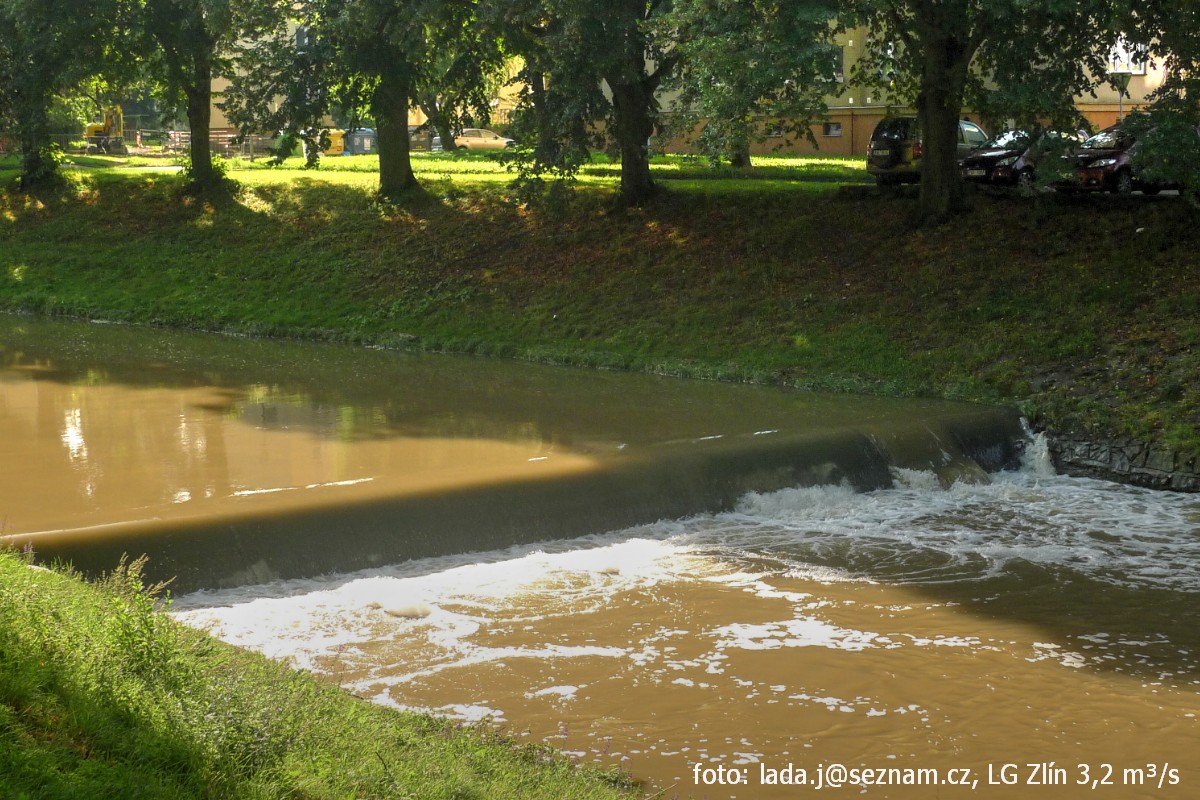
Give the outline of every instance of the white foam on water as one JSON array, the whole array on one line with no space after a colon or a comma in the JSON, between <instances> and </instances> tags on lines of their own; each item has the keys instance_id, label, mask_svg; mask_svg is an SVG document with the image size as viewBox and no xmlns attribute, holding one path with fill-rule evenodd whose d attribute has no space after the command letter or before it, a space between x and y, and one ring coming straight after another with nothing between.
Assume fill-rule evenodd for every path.
<instances>
[{"instance_id":1,"label":"white foam on water","mask_svg":"<svg viewBox=\"0 0 1200 800\"><path fill-rule=\"evenodd\" d=\"M762 624L733 624L717 628L712 633L718 637L717 649L768 650L785 648L816 647L852 651L898 646L876 633L842 628L822 620L810 618L797 618Z\"/></svg>"},{"instance_id":2,"label":"white foam on water","mask_svg":"<svg viewBox=\"0 0 1200 800\"><path fill-rule=\"evenodd\" d=\"M547 612L586 614L615 593L676 578L682 571L705 566L668 541L611 536L476 554L421 560L351 574L195 593L175 599L174 614L185 623L210 630L230 643L254 649L276 658L288 658L300 668L317 669L317 659L335 655L352 661L353 647L404 627L420 625L430 643L444 651L458 653L457 663L479 663L517 657L610 656L625 655L625 650L610 648L480 648L465 644L497 609L516 596L542 595L548 600ZM436 671L446 665L435 663L409 677ZM512 620L536 623L537 619Z\"/></svg>"},{"instance_id":3,"label":"white foam on water","mask_svg":"<svg viewBox=\"0 0 1200 800\"><path fill-rule=\"evenodd\" d=\"M1026 446L1021 457L1021 471L1041 477L1051 477L1057 474L1050 451L1048 438L1042 433L1034 433L1026 420L1022 419L1021 424L1026 436Z\"/></svg>"},{"instance_id":4,"label":"white foam on water","mask_svg":"<svg viewBox=\"0 0 1200 800\"><path fill-rule=\"evenodd\" d=\"M209 629L228 641L316 670L332 658L370 672L360 687L373 691L454 667L523 658L613 658L644 666L682 664L657 647L677 632L646 633L639 646L565 646L550 642L521 647L490 647L475 641L481 630L497 622L532 629L546 616L586 615L601 609L618 593L680 581L707 581L791 604L795 618L755 624L732 624L696 633L712 639L712 650L697 662L708 674L721 674L728 651L815 647L850 650L902 647L990 647L981 641L846 629L825 617L823 598L779 589L770 582L774 576L801 577L815 582L864 581L927 583L983 580L1022 564L1069 571L1119 586L1200 592L1200 498L1046 474L1045 454L1036 443L1027 450L1024 470L994 476L991 484L934 488L936 480L918 473L900 473L895 488L860 494L845 486L825 486L746 495L730 513L659 523L604 535L414 561L356 573L188 595L175 600L174 613L185 623ZM400 674L377 675L364 651L373 642L415 629L432 650L427 659ZM1067 666L1081 665L1085 656L1039 648L1032 660L1054 659Z\"/></svg>"},{"instance_id":5,"label":"white foam on water","mask_svg":"<svg viewBox=\"0 0 1200 800\"><path fill-rule=\"evenodd\" d=\"M436 707L427 707L415 706L399 703L385 693L371 698L373 702L400 710L418 713L434 714L464 721L471 724L487 722L501 723L505 721L504 711L477 704L454 704Z\"/></svg>"},{"instance_id":6,"label":"white foam on water","mask_svg":"<svg viewBox=\"0 0 1200 800\"><path fill-rule=\"evenodd\" d=\"M898 582L926 583L992 577L1018 562L1068 569L1114 585L1200 592L1200 497L1148 490L1113 483L1050 474L1044 442L1035 441L1027 449L1022 471L998 474L986 485L955 484L947 490L937 490L930 474L899 470L893 489L857 494L847 487L800 488L743 496L734 514L721 516L704 535L712 545L740 548L796 561L795 569L811 569L813 564L833 564L846 575Z\"/></svg>"},{"instance_id":7,"label":"white foam on water","mask_svg":"<svg viewBox=\"0 0 1200 800\"><path fill-rule=\"evenodd\" d=\"M579 690L583 686L552 686L533 692L526 693L526 697L555 697L565 701L574 699Z\"/></svg>"}]
</instances>

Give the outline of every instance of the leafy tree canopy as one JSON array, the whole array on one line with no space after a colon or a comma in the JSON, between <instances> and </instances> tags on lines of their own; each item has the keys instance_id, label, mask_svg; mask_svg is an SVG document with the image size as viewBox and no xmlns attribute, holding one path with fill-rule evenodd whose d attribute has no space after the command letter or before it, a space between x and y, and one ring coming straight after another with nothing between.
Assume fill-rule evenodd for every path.
<instances>
[{"instance_id":1,"label":"leafy tree canopy","mask_svg":"<svg viewBox=\"0 0 1200 800\"><path fill-rule=\"evenodd\" d=\"M285 134L284 153L298 137L306 140L311 163L315 163L327 115L336 110L354 126L369 116L377 127L380 158L380 192L391 197L418 187L409 158L408 111L417 100L430 111L429 117L452 137L450 129L461 123L469 111L486 115L489 85L503 61L496 41L479 34L474 0L439 2L431 0L261 0L275 6L275 24L251 41L240 44L235 59L239 69L225 100L228 116L244 131L278 131Z\"/></svg>"},{"instance_id":2,"label":"leafy tree canopy","mask_svg":"<svg viewBox=\"0 0 1200 800\"><path fill-rule=\"evenodd\" d=\"M136 0L140 5L138 18L143 50L148 56L148 67L156 78L160 97L167 108L185 107L190 133L188 173L193 184L204 191L223 184L221 173L213 164L210 136L213 78L230 76L233 71L231 54L238 41L260 37L274 25L278 8L261 0Z\"/></svg>"},{"instance_id":3,"label":"leafy tree canopy","mask_svg":"<svg viewBox=\"0 0 1200 800\"><path fill-rule=\"evenodd\" d=\"M678 93L679 112L674 128L686 131L701 127L697 140L703 152L714 162L727 157L740 166L747 166L750 143L765 138L763 117L770 118L772 127L787 126L790 135L804 135L812 141L811 122L826 110L824 97L838 92L841 69L839 48L830 41L837 4L833 1L793 2L789 0L676 0L670 12L660 20L664 38L672 35L678 66L666 85Z\"/></svg>"},{"instance_id":4,"label":"leafy tree canopy","mask_svg":"<svg viewBox=\"0 0 1200 800\"><path fill-rule=\"evenodd\" d=\"M504 34L508 47L523 57L524 66L518 78L526 86L515 119L515 133L525 146L516 156L524 179L535 181L546 172L569 179L588 158L601 130L621 162L620 199L626 205L641 205L657 192L649 170L649 142L659 122L658 89L679 59L658 20L670 7L664 0L495 0L491 14Z\"/></svg>"},{"instance_id":5,"label":"leafy tree canopy","mask_svg":"<svg viewBox=\"0 0 1200 800\"><path fill-rule=\"evenodd\" d=\"M105 65L119 61L130 49L122 34L129 26L129 7L118 0L98 0L93 3L80 4L66 0L0 0L0 121L17 133L23 155L21 186L30 187L53 179L56 174L57 160L49 140L49 115L56 98L65 95L76 85L101 72Z\"/></svg>"},{"instance_id":6,"label":"leafy tree canopy","mask_svg":"<svg viewBox=\"0 0 1200 800\"><path fill-rule=\"evenodd\" d=\"M1179 183L1194 203L1200 200L1200 106L1196 99L1200 94L1200 3L1195 0L1149 0L1131 9L1122 26L1124 44L1136 59L1141 58L1163 70L1163 81L1150 97L1151 103L1147 109L1128 118L1125 124L1139 142L1134 167L1149 180Z\"/></svg>"}]
</instances>

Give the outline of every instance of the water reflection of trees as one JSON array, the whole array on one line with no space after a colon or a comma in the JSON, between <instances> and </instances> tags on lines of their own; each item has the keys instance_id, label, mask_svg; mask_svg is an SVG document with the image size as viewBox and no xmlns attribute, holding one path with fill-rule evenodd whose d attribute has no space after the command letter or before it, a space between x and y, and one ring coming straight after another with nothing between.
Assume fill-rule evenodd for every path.
<instances>
[{"instance_id":1,"label":"water reflection of trees","mask_svg":"<svg viewBox=\"0 0 1200 800\"><path fill-rule=\"evenodd\" d=\"M585 449L608 450L620 444L714 435L750 434L765 428L831 427L922 412L915 404L908 413L900 402L846 397L830 398L747 387L599 371L570 369L483 358L418 355L312 343L268 341L117 326L84 325L0 316L0 367L25 371L36 379L71 384L118 384L134 387L213 387L206 410L237 415L256 425L288 424L347 439L400 435L544 440Z\"/></svg>"}]
</instances>

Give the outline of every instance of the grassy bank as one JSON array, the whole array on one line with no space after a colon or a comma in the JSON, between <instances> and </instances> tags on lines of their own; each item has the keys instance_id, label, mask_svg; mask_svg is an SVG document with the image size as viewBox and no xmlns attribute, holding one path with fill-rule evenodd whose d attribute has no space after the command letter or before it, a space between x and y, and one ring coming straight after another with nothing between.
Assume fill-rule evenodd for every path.
<instances>
[{"instance_id":1,"label":"grassy bank","mask_svg":"<svg viewBox=\"0 0 1200 800\"><path fill-rule=\"evenodd\" d=\"M136 570L120 570L96 588L56 573L30 569L23 558L0 551L0 797L92 800L101 798L185 800L189 798L442 798L446 800L613 798L632 796L622 775L580 769L542 748L518 747L494 735L372 705L255 655L232 648L176 623L156 609Z\"/></svg>"},{"instance_id":2,"label":"grassy bank","mask_svg":"<svg viewBox=\"0 0 1200 800\"><path fill-rule=\"evenodd\" d=\"M233 174L244 186L237 201L215 206L180 201L170 176L130 168L90 169L66 195L31 200L12 193L0 197L0 307L53 314L451 350L880 394L922 394L1019 403L1045 426L1095 435L1131 436L1187 451L1200 448L1200 280L1194 266L1200 238L1193 209L1178 198L977 196L973 211L941 229L911 228L912 193L879 193L855 161L766 159L749 177L673 158L654 165L666 195L650 209L610 214L615 166L590 166L574 201L564 209L527 209L506 200L506 173L485 157L428 155L416 161L430 194L401 206L381 206L371 199L374 163L369 157L336 159L320 171L245 169Z\"/></svg>"}]
</instances>

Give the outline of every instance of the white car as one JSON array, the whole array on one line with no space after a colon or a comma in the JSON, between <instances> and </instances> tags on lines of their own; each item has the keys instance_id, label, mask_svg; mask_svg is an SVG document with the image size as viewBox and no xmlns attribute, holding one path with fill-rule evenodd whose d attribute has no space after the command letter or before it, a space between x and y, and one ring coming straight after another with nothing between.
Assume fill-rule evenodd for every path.
<instances>
[{"instance_id":1,"label":"white car","mask_svg":"<svg viewBox=\"0 0 1200 800\"><path fill-rule=\"evenodd\" d=\"M456 147L470 150L501 149L511 147L515 144L514 140L503 137L492 131L483 129L467 128L454 138Z\"/></svg>"}]
</instances>

